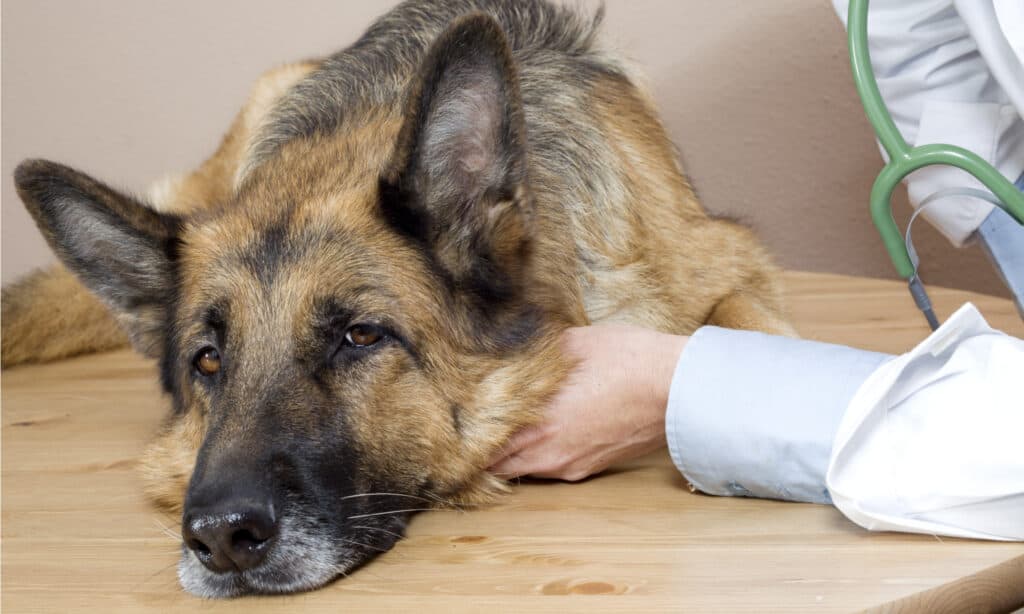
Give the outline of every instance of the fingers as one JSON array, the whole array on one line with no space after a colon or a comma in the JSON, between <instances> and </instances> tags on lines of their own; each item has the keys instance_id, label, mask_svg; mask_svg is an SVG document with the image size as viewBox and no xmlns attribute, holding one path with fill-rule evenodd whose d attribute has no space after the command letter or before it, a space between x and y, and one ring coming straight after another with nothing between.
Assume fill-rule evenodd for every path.
<instances>
[{"instance_id":1,"label":"fingers","mask_svg":"<svg viewBox=\"0 0 1024 614\"><path fill-rule=\"evenodd\" d=\"M542 458L538 457L536 450L526 449L506 456L491 466L488 470L499 477L505 479L510 479L530 475L540 475L546 468Z\"/></svg>"},{"instance_id":2,"label":"fingers","mask_svg":"<svg viewBox=\"0 0 1024 614\"><path fill-rule=\"evenodd\" d=\"M538 458L529 456L529 450L522 455L516 455L508 457L491 469L496 476L508 479L525 476L574 482L583 480L605 469L607 464L588 459L560 460L553 461L543 457Z\"/></svg>"},{"instance_id":3,"label":"fingers","mask_svg":"<svg viewBox=\"0 0 1024 614\"><path fill-rule=\"evenodd\" d=\"M604 467L596 467L590 468L572 465L560 468L555 471L543 471L531 472L529 475L540 478L560 480L570 482L578 482L598 473L604 469Z\"/></svg>"},{"instance_id":4,"label":"fingers","mask_svg":"<svg viewBox=\"0 0 1024 614\"><path fill-rule=\"evenodd\" d=\"M508 479L526 475L531 471L538 468L536 463L531 461L535 455L529 453L530 449L545 438L545 431L539 424L521 430L514 434L498 453L491 460L489 471L501 477Z\"/></svg>"},{"instance_id":5,"label":"fingers","mask_svg":"<svg viewBox=\"0 0 1024 614\"><path fill-rule=\"evenodd\" d=\"M499 477L506 479L528 476L540 478L565 480L570 481L577 481L584 478L589 474L570 469L545 460L543 456L539 458L526 451L522 454L512 454L490 468L490 471Z\"/></svg>"},{"instance_id":6,"label":"fingers","mask_svg":"<svg viewBox=\"0 0 1024 614\"><path fill-rule=\"evenodd\" d=\"M534 425L523 429L515 433L490 461L492 466L497 463L510 456L514 455L535 444L544 438L544 434L543 429L538 425Z\"/></svg>"},{"instance_id":7,"label":"fingers","mask_svg":"<svg viewBox=\"0 0 1024 614\"><path fill-rule=\"evenodd\" d=\"M608 464L596 458L581 457L561 449L556 445L552 445L550 440L544 437L534 440L535 434L524 434L524 439L530 438L528 444L505 456L493 464L488 470L498 477L509 479L526 476L539 478L563 480L573 482L582 480L604 469Z\"/></svg>"},{"instance_id":8,"label":"fingers","mask_svg":"<svg viewBox=\"0 0 1024 614\"><path fill-rule=\"evenodd\" d=\"M552 460L553 450L543 444L557 435L558 429L553 426L553 417L567 410L572 411L576 408L571 400L567 401L566 397L571 397L572 382L570 378L548 406L545 413L545 422L521 430L512 436L503 448L491 460L489 470L497 476L508 479L528 475L535 475L539 477L555 477L557 463ZM560 340L568 357L581 361L586 357L585 344L586 328L569 328L563 334Z\"/></svg>"},{"instance_id":9,"label":"fingers","mask_svg":"<svg viewBox=\"0 0 1024 614\"><path fill-rule=\"evenodd\" d=\"M511 455L496 463L489 468L489 471L499 478L506 479L512 479L524 476L530 474L529 465L516 455Z\"/></svg>"}]
</instances>

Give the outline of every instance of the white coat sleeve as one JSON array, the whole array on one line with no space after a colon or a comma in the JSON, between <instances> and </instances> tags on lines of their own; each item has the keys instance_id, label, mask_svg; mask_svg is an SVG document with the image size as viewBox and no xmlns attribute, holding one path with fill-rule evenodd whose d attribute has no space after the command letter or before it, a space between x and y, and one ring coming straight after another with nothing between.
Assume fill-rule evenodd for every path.
<instances>
[{"instance_id":1,"label":"white coat sleeve","mask_svg":"<svg viewBox=\"0 0 1024 614\"><path fill-rule=\"evenodd\" d=\"M847 405L863 381L890 356L817 342L707 326L698 330L688 342L677 363L666 413L667 442L673 461L694 488L712 495L734 495L825 503L830 502L825 480L834 436Z\"/></svg>"}]
</instances>

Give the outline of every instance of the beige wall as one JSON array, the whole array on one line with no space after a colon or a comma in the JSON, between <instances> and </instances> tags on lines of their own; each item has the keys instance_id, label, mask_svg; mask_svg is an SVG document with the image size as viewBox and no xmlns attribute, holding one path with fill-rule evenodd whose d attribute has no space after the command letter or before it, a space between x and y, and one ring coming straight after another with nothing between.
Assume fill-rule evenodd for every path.
<instances>
[{"instance_id":1,"label":"beige wall","mask_svg":"<svg viewBox=\"0 0 1024 614\"><path fill-rule=\"evenodd\" d=\"M27 156L45 156L76 166L114 184L138 192L165 172L187 169L211 152L258 73L282 61L328 53L355 39L371 18L394 3L353 0L181 0L2 0L2 274L4 283L53 258L16 197L10 177L16 163ZM754 226L786 267L890 277L892 269L869 220L865 198L881 162L849 78L843 33L828 0L607 0L606 37L643 69L705 205L713 213L737 217ZM993 292L1001 289L977 248L957 253L924 224L919 235L925 281Z\"/></svg>"}]
</instances>

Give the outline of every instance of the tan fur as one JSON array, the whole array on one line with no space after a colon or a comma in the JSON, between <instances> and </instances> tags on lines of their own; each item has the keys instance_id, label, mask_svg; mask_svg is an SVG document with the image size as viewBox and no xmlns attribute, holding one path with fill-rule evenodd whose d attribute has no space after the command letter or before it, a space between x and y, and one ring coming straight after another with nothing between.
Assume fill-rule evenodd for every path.
<instances>
[{"instance_id":1,"label":"tan fur","mask_svg":"<svg viewBox=\"0 0 1024 614\"><path fill-rule=\"evenodd\" d=\"M175 416L165 422L160 433L146 449L141 459L139 469L144 481L146 495L159 506L173 512L181 513L185 492L196 462L196 457L206 429L204 416L196 412L191 412L184 417Z\"/></svg>"},{"instance_id":2,"label":"tan fur","mask_svg":"<svg viewBox=\"0 0 1024 614\"><path fill-rule=\"evenodd\" d=\"M707 218L690 187L685 181L672 147L647 95L623 80L606 79L594 89L596 118L614 138L609 140L617 146L615 164L623 169L624 183L618 205L629 211L591 223L579 229L607 265L590 283L593 290L585 299L591 322L624 322L686 335L710 320L716 304L730 299L736 293L752 295L739 314L716 318L712 324L786 334L793 332L784 319L781 294L770 258L750 231L727 221Z\"/></svg>"},{"instance_id":3,"label":"tan fur","mask_svg":"<svg viewBox=\"0 0 1024 614\"><path fill-rule=\"evenodd\" d=\"M35 272L2 290L2 349L0 353L3 368L29 362L43 362L56 360L79 354L104 351L124 346L127 342L127 338L107 309L95 296L87 291L75 277L59 264Z\"/></svg>"}]
</instances>

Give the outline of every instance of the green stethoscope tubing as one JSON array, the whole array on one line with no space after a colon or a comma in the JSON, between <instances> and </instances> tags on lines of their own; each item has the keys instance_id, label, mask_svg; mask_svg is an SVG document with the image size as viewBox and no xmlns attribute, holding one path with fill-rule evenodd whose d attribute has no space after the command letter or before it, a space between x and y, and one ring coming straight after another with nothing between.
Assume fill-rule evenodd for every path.
<instances>
[{"instance_id":1,"label":"green stethoscope tubing","mask_svg":"<svg viewBox=\"0 0 1024 614\"><path fill-rule=\"evenodd\" d=\"M874 182L870 197L872 218L899 276L912 281L917 275L901 233L892 214L891 198L893 190L908 174L923 167L940 164L957 167L973 175L1002 202L998 204L1019 223L1024 224L1024 195L998 171L974 153L956 146L941 144L932 144L910 147L899 132L880 95L871 64L867 40L868 0L850 0L848 20L848 40L851 65L855 84L868 118L890 159Z\"/></svg>"}]
</instances>

